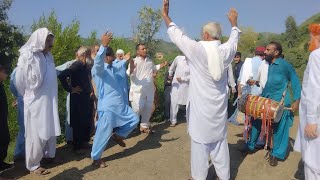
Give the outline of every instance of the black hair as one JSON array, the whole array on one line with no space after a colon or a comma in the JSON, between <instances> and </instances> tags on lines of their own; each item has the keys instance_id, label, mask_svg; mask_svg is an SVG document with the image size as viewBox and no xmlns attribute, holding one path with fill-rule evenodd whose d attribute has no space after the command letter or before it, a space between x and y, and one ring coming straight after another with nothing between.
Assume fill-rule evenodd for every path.
<instances>
[{"instance_id":1,"label":"black hair","mask_svg":"<svg viewBox=\"0 0 320 180\"><path fill-rule=\"evenodd\" d=\"M270 45L274 45L277 51L279 51L279 55L277 56L281 57L283 51L282 46L279 42L277 42L273 41L268 44Z\"/></svg>"},{"instance_id":2,"label":"black hair","mask_svg":"<svg viewBox=\"0 0 320 180\"><path fill-rule=\"evenodd\" d=\"M145 44L143 43L138 43L136 46L136 52L142 44L143 45L145 46Z\"/></svg>"},{"instance_id":3,"label":"black hair","mask_svg":"<svg viewBox=\"0 0 320 180\"><path fill-rule=\"evenodd\" d=\"M235 55L235 57L238 56L240 56L241 59L241 52L237 51Z\"/></svg>"},{"instance_id":4,"label":"black hair","mask_svg":"<svg viewBox=\"0 0 320 180\"><path fill-rule=\"evenodd\" d=\"M114 56L114 52L112 48L111 47L107 47L106 52L106 56Z\"/></svg>"}]
</instances>

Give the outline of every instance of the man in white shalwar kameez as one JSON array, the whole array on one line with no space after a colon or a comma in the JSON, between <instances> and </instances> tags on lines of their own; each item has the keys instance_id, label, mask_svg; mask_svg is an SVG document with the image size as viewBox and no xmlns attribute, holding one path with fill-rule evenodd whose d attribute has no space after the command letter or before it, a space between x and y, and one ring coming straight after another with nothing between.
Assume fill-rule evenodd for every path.
<instances>
[{"instance_id":1,"label":"man in white shalwar kameez","mask_svg":"<svg viewBox=\"0 0 320 180\"><path fill-rule=\"evenodd\" d=\"M157 65L154 65L154 63L147 55L147 47L143 44L137 44L136 49L137 57L133 59L135 67L134 69L128 68L127 73L130 77L131 82L129 98L131 102L132 108L140 117L141 115L140 131L148 134L154 132L150 128L150 120L152 113L153 102L154 100L155 89L153 81L153 74L159 70L167 65L167 61Z\"/></svg>"},{"instance_id":2,"label":"man in white shalwar kameez","mask_svg":"<svg viewBox=\"0 0 320 180\"><path fill-rule=\"evenodd\" d=\"M37 174L42 175L49 173L46 169L40 166L40 162L43 158L54 159L56 150L56 137L61 134L58 112L58 89L57 78L54 61L50 51L53 46L53 42L54 38L53 34L49 32L47 28L40 28L33 33L25 45L19 50L20 55L16 72L16 85L18 92L24 97L24 114L25 126L26 148L26 166L28 170Z\"/></svg>"},{"instance_id":3,"label":"man in white shalwar kameez","mask_svg":"<svg viewBox=\"0 0 320 180\"><path fill-rule=\"evenodd\" d=\"M312 51L309 57L308 63L305 71L303 79L301 96L299 113L300 121L297 135L294 147L294 150L302 153L302 158L304 162L304 172L306 180L320 180L320 158L319 154L320 150L320 95L320 83L319 85L320 79L320 24L312 24L309 26L310 36L311 37L309 50Z\"/></svg>"},{"instance_id":4,"label":"man in white shalwar kameez","mask_svg":"<svg viewBox=\"0 0 320 180\"><path fill-rule=\"evenodd\" d=\"M221 45L221 29L219 24L211 22L205 25L202 30L202 41L198 42L187 37L176 24L174 24L168 15L169 11L169 0L163 0L163 5L162 16L168 28L168 34L171 39L189 60L190 74L189 97L187 105L187 109L188 131L191 138L191 174L193 179L198 180L205 180L207 176L209 166L208 159L209 155L215 168L218 178L225 180L230 179L230 159L227 138L227 105L228 101L227 90L227 68L233 59L237 49L237 45L241 31L237 27L237 19L238 15L235 9L231 9L228 15L232 28L229 40L225 43Z\"/></svg>"},{"instance_id":5,"label":"man in white shalwar kameez","mask_svg":"<svg viewBox=\"0 0 320 180\"><path fill-rule=\"evenodd\" d=\"M190 77L190 70L189 66L188 61L185 56L177 56L172 63L169 70L169 79L172 79L173 73L174 75L173 80L172 80L171 101L170 118L171 126L173 127L176 125L177 121L177 116L179 108L179 105L186 105L187 103L188 96L188 92Z\"/></svg>"},{"instance_id":6,"label":"man in white shalwar kameez","mask_svg":"<svg viewBox=\"0 0 320 180\"><path fill-rule=\"evenodd\" d=\"M254 95L259 95L263 92L262 91L261 87L256 85L254 82L258 81L259 68L262 63L264 56L265 47L261 46L257 47L256 46L255 55L253 58L246 58L241 69L239 79L238 79L240 87L238 87L239 92L238 93L239 98L243 93L246 93Z\"/></svg>"}]
</instances>

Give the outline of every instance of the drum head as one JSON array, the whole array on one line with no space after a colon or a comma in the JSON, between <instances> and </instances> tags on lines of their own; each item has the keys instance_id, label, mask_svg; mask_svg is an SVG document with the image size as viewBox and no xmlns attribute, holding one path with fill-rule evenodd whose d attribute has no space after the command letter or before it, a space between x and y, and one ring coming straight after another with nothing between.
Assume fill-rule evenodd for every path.
<instances>
[{"instance_id":1,"label":"drum head","mask_svg":"<svg viewBox=\"0 0 320 180\"><path fill-rule=\"evenodd\" d=\"M280 105L279 104L278 108L274 114L274 118L273 122L276 123L278 123L282 117L284 109L284 106Z\"/></svg>"},{"instance_id":2,"label":"drum head","mask_svg":"<svg viewBox=\"0 0 320 180\"><path fill-rule=\"evenodd\" d=\"M243 113L245 113L246 102L249 95L250 94L245 94L241 95L242 96L238 99L237 106L239 111Z\"/></svg>"}]
</instances>

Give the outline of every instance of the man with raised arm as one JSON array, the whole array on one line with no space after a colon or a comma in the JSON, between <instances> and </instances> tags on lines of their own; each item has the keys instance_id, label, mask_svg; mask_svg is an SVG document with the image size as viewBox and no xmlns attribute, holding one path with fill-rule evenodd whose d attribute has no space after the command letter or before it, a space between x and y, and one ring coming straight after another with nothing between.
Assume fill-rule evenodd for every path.
<instances>
[{"instance_id":1,"label":"man with raised arm","mask_svg":"<svg viewBox=\"0 0 320 180\"><path fill-rule=\"evenodd\" d=\"M225 180L230 179L230 159L227 138L227 105L228 101L227 90L227 68L233 60L237 49L237 45L241 31L237 27L237 22L238 14L235 9L231 9L228 14L228 17L232 27L229 40L225 43L221 45L221 25L215 22L211 22L203 26L201 36L203 40L198 42L187 37L175 23L173 23L169 16L169 0L163 0L162 16L168 28L168 34L171 39L185 55L189 61L190 71L189 97L187 106L188 131L191 138L191 174L193 179L198 180L205 180L207 176L209 166L208 159L209 155L216 171L218 178Z\"/></svg>"}]
</instances>

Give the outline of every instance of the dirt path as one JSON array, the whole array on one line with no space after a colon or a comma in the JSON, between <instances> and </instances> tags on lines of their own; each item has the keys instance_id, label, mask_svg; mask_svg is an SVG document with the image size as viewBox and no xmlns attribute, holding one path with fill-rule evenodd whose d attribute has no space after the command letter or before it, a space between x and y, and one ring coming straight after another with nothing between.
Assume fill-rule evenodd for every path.
<instances>
[{"instance_id":1,"label":"dirt path","mask_svg":"<svg viewBox=\"0 0 320 180\"><path fill-rule=\"evenodd\" d=\"M55 167L50 167L51 174L41 177L31 174L24 170L23 164L18 164L15 169L2 173L2 176L10 178L18 178L31 180L44 179L64 180L69 179L92 179L96 180L105 179L115 180L136 179L157 180L161 179L166 180L185 180L190 177L190 140L186 132L186 123L182 123L173 128L169 127L169 123L163 123L155 125L156 133L147 137L145 134L135 133L126 141L127 147L122 148L112 142L102 156L109 166L103 169L97 169L91 166L90 154L89 150L82 155L74 155L68 146L60 146L57 151L57 156L62 158L65 163ZM229 124L228 131L228 139L231 158L231 178L239 180L253 180L257 179L262 180L279 180L302 179L303 176L300 162L300 169L298 167L301 156L295 152L290 152L288 159L283 162L279 162L278 167L270 167L268 163L264 158L266 151L261 150L251 155L244 157L238 150L242 145L243 141L241 136L242 128ZM296 119L290 135L292 144L296 135L298 121ZM213 167L211 168L207 179L213 179L214 175Z\"/></svg>"}]
</instances>

